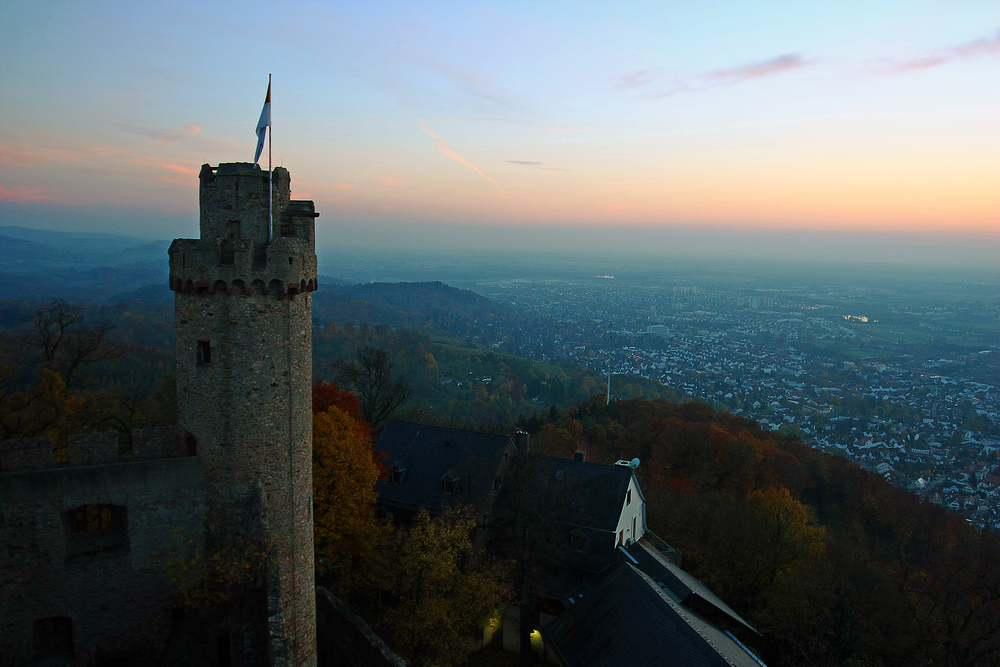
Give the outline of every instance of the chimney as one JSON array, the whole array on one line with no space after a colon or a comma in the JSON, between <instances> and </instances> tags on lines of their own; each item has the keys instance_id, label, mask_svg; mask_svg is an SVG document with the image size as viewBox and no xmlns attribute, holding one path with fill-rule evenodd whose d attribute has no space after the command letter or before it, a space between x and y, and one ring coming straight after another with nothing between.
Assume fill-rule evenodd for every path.
<instances>
[{"instance_id":1,"label":"chimney","mask_svg":"<svg viewBox=\"0 0 1000 667\"><path fill-rule=\"evenodd\" d=\"M574 460L581 462L586 462L586 454L585 450L581 449L577 449L574 453Z\"/></svg>"},{"instance_id":2,"label":"chimney","mask_svg":"<svg viewBox=\"0 0 1000 667\"><path fill-rule=\"evenodd\" d=\"M515 448L517 452L523 454L528 452L529 448L529 434L524 431L517 431L514 437Z\"/></svg>"}]
</instances>

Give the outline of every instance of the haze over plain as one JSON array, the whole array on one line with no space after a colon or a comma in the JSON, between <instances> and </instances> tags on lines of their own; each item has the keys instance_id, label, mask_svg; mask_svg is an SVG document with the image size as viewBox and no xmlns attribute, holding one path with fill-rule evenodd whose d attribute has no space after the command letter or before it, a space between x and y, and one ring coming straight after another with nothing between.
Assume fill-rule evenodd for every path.
<instances>
[{"instance_id":1,"label":"haze over plain","mask_svg":"<svg viewBox=\"0 0 1000 667\"><path fill-rule=\"evenodd\" d=\"M268 72L273 73L274 163L291 169L295 196L317 202L319 250L557 252L775 257L984 267L996 272L1000 247L1000 9L996 2L763 3L366 3L351 6L321 3L32 3L14 0L3 11L0 54L6 67L0 103L0 224L119 233L150 239L197 236L197 174L200 163L250 160Z\"/></svg>"}]
</instances>

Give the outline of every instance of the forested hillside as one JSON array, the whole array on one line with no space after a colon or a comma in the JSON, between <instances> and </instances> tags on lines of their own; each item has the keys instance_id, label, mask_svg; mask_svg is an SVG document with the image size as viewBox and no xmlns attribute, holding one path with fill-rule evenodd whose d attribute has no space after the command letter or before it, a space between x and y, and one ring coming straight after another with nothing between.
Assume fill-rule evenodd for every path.
<instances>
[{"instance_id":1,"label":"forested hillside","mask_svg":"<svg viewBox=\"0 0 1000 667\"><path fill-rule=\"evenodd\" d=\"M647 500L649 527L682 553L684 565L763 632L765 663L772 665L993 665L1000 661L1000 545L995 534L976 530L962 519L903 490L845 460L813 451L795 438L760 430L756 423L713 410L708 404L639 400L605 401L598 396L542 424L535 424L534 448L569 458L577 448L585 448L589 460L607 463L637 457L642 461L637 473Z\"/></svg>"},{"instance_id":2,"label":"forested hillside","mask_svg":"<svg viewBox=\"0 0 1000 667\"><path fill-rule=\"evenodd\" d=\"M119 429L125 444L135 428L165 424L174 419L172 398L175 345L172 304L157 288L145 298L122 299L110 303L22 300L0 302L0 408L6 416L0 437L28 437L48 432L63 437L91 429ZM425 322L421 331L373 323L366 315L358 325L330 323L313 328L314 379L335 380L337 362L353 360L359 350L370 346L385 349L394 373L412 386L412 396L402 410L411 418L476 428L506 429L517 419L532 417L555 406L561 408L581 401L605 388L605 378L576 364L544 363L501 353L478 341L489 336L489 327L456 329L466 315L490 319L490 313L500 312L489 300L436 283L422 285L358 286L372 292L376 306L366 301L348 301L357 316L371 310L382 313L389 303L410 304L397 321ZM678 397L675 393L651 380L614 377L611 385L614 395ZM143 297L144 289L131 294Z\"/></svg>"}]
</instances>

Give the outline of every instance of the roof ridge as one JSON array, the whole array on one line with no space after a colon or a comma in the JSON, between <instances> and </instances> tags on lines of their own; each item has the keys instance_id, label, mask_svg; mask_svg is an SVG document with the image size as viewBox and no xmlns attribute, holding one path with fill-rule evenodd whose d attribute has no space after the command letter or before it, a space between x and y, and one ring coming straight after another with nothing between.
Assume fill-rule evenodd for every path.
<instances>
[{"instance_id":1,"label":"roof ridge","mask_svg":"<svg viewBox=\"0 0 1000 667\"><path fill-rule=\"evenodd\" d=\"M633 571L662 599L681 617L690 628L695 632L727 663L737 667L737 663L722 652L719 646L705 633L693 624L691 620L696 620L703 624L714 627L709 621L698 614L686 608L668 594L650 577L641 571L638 567L626 562L625 565Z\"/></svg>"}]
</instances>

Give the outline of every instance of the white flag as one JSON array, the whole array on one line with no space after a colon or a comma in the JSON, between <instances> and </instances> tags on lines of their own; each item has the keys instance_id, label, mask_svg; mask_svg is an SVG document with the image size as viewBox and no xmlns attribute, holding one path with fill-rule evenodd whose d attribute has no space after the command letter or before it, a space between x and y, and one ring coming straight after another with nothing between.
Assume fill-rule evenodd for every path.
<instances>
[{"instance_id":1,"label":"white flag","mask_svg":"<svg viewBox=\"0 0 1000 667\"><path fill-rule=\"evenodd\" d=\"M271 98L270 83L269 81L266 97L260 117L257 125L256 132L258 139L255 155L254 164L258 163L263 147L266 133L271 124L270 109Z\"/></svg>"}]
</instances>

